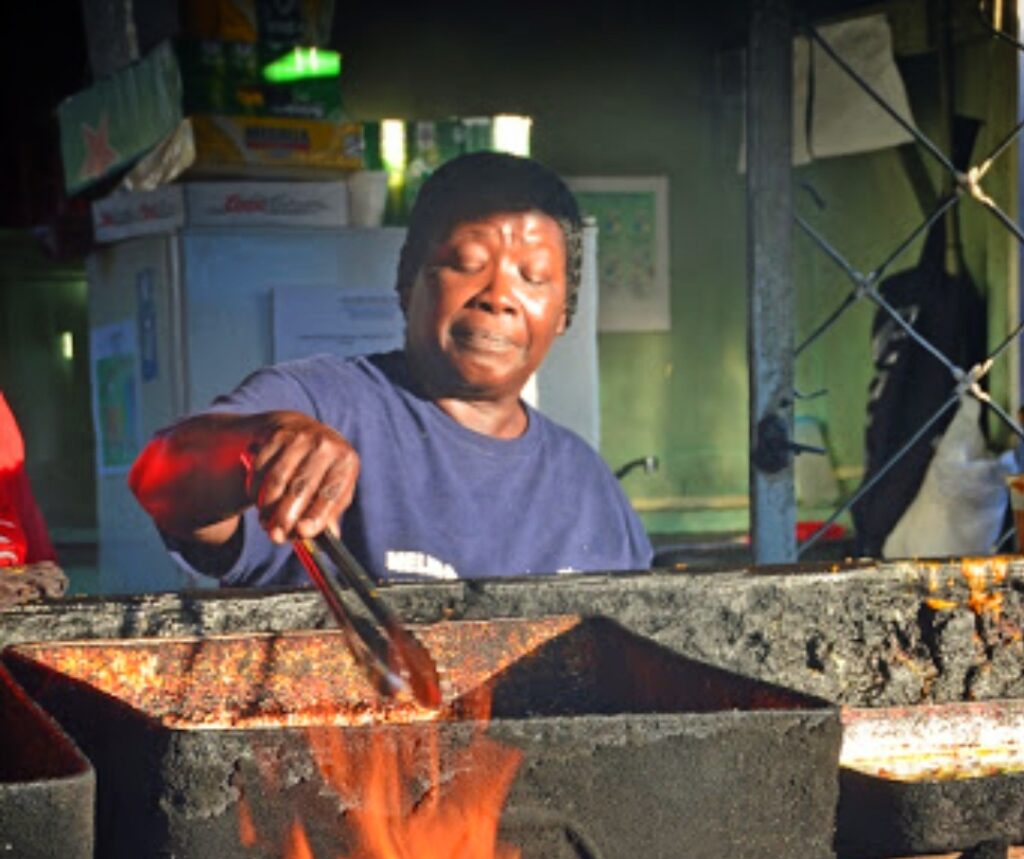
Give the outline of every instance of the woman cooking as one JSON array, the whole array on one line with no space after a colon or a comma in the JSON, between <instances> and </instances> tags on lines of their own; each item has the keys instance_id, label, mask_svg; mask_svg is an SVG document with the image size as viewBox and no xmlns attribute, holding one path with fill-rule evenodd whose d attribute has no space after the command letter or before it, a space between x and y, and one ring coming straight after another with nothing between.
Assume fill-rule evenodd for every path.
<instances>
[{"instance_id":1,"label":"woman cooking","mask_svg":"<svg viewBox=\"0 0 1024 859\"><path fill-rule=\"evenodd\" d=\"M399 265L397 288L406 321L404 350L352 359L319 356L261 369L202 413L158 433L134 463L129 484L181 565L234 586L306 583L306 577L288 547L293 537L312 537L326 528L338 531L356 556L378 580L471 578L565 571L647 569L652 553L645 531L606 465L587 444L522 402L521 390L571 320L580 280L581 222L573 195L553 172L531 160L498 153L473 153L447 162L423 185L413 210Z\"/></svg>"}]
</instances>

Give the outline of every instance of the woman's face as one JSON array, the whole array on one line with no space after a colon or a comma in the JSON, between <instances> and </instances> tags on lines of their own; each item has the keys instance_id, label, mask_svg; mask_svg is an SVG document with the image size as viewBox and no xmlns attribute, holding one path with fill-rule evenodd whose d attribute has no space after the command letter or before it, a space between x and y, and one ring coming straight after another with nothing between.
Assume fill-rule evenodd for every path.
<instances>
[{"instance_id":1,"label":"woman's face","mask_svg":"<svg viewBox=\"0 0 1024 859\"><path fill-rule=\"evenodd\" d=\"M525 383L541 363L555 337L566 329L566 251L563 230L553 218L536 211L498 213L457 224L428 256L405 299L406 317L406 349L413 371L430 395L486 399L517 398Z\"/></svg>"}]
</instances>

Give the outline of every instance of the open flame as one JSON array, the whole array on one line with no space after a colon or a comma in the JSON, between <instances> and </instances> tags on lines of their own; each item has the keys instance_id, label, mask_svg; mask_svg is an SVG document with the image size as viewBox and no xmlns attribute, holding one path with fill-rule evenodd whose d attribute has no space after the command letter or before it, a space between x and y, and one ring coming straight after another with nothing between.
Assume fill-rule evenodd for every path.
<instances>
[{"instance_id":1,"label":"open flame","mask_svg":"<svg viewBox=\"0 0 1024 859\"><path fill-rule=\"evenodd\" d=\"M345 817L332 859L520 859L520 849L500 842L498 832L502 809L522 758L522 753L483 735L489 708L487 702L478 700L473 706L476 717L469 742L459 746L441 737L439 720L411 724L380 724L371 728L311 727L306 732L312 756L325 783L336 793ZM315 854L301 816L294 817L280 847L282 859L328 859ZM239 805L239 839L244 846L267 846L269 839L260 833L245 799Z\"/></svg>"},{"instance_id":2,"label":"open flame","mask_svg":"<svg viewBox=\"0 0 1024 859\"><path fill-rule=\"evenodd\" d=\"M980 618L987 613L994 622L1000 622L1002 614L1005 584L1008 568L1007 558L962 558L960 571L968 590L966 607ZM941 564L921 564L927 574L926 586L929 594L923 602L935 611L953 611L960 607L960 601L937 595L941 587L952 592L956 579L949 573L945 582L940 581ZM1014 637L1019 638L1019 629Z\"/></svg>"},{"instance_id":3,"label":"open flame","mask_svg":"<svg viewBox=\"0 0 1024 859\"><path fill-rule=\"evenodd\" d=\"M327 830L332 843L324 849L322 819L317 815L315 838L310 835L314 819L295 817L284 834L261 833L247 802L239 803L239 842L284 859L520 859L520 849L498 841L502 810L523 756L483 734L491 717L492 680L509 665L580 622L578 618L566 616L531 622L530 627L494 638L494 623L481 628L473 647L465 647L454 631L438 627L428 631L434 651L447 654L446 684L452 694L443 710L425 709L410 701L364 700L358 708L340 706L339 721L330 718L329 707L309 711L329 722L288 719L289 726L304 726L308 746L322 781L337 798L337 835ZM314 651L318 667L330 666L307 679L315 685L324 677L337 694L338 676L331 661L340 651L329 646ZM269 782L280 780L275 760L262 762L262 778ZM268 672L268 681L290 672L282 670L288 649L276 654L278 672ZM300 690L289 688L285 696L293 700ZM246 672L234 672L232 677L245 678ZM304 658L313 652L307 645Z\"/></svg>"},{"instance_id":4,"label":"open flame","mask_svg":"<svg viewBox=\"0 0 1024 859\"><path fill-rule=\"evenodd\" d=\"M498 824L504 801L520 762L521 754L481 736L475 737L467 748L459 751L451 763L451 780L442 784L438 757L432 758L432 782L418 802L412 802L407 776L416 752L407 736L394 732L373 731L370 738L369 761L364 773L345 765L354 760L338 741L341 732L333 731L313 742L314 752L325 778L351 805L348 817L357 843L356 848L346 859L492 859L519 859L519 850L498 843ZM300 859L301 853L286 854L286 859Z\"/></svg>"},{"instance_id":5,"label":"open flame","mask_svg":"<svg viewBox=\"0 0 1024 859\"><path fill-rule=\"evenodd\" d=\"M286 859L314 859L314 855L306 837L305 831L303 827L300 819L296 817L292 822L288 835L285 852Z\"/></svg>"},{"instance_id":6,"label":"open flame","mask_svg":"<svg viewBox=\"0 0 1024 859\"><path fill-rule=\"evenodd\" d=\"M253 742L250 756L241 757L232 783L247 799L237 804L237 842L255 855L301 859L514 859L520 851L497 842L501 813L522 755L482 735L489 722L492 687L517 663L580 624L579 616L555 616L533 620L439 623L419 631L445 673L446 703L440 711L420 707L415 701L378 698L334 630L135 640L68 642L19 645L17 657L52 683L73 684L77 694L101 695L106 705L139 715L161 731L276 731L302 732L297 750L291 733L287 742ZM304 804L293 821L287 797Z\"/></svg>"}]
</instances>

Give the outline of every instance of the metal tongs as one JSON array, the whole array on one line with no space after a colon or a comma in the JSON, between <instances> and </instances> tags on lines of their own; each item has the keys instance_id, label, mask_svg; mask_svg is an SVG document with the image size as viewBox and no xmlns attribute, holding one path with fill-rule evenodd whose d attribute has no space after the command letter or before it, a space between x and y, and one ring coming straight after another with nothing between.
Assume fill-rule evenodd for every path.
<instances>
[{"instance_id":1,"label":"metal tongs","mask_svg":"<svg viewBox=\"0 0 1024 859\"><path fill-rule=\"evenodd\" d=\"M297 538L293 542L294 550L344 632L347 644L356 662L380 692L392 697L410 693L424 707L438 708L442 702L437 668L429 652L405 627L391 609L381 600L371 577L341 541L327 530L312 539ZM385 653L381 653L380 636L372 633L356 620L343 598L345 591L337 579L320 561L321 553L329 559L337 569L340 576L380 627L387 645Z\"/></svg>"}]
</instances>

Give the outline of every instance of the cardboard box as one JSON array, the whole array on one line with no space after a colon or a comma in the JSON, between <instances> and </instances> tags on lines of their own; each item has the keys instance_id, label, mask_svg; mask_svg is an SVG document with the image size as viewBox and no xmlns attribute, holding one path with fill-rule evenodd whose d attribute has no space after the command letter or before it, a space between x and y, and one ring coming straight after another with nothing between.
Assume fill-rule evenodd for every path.
<instances>
[{"instance_id":1,"label":"cardboard box","mask_svg":"<svg viewBox=\"0 0 1024 859\"><path fill-rule=\"evenodd\" d=\"M278 53L295 45L323 47L331 42L335 0L162 0L81 0L81 21L84 28L93 80L98 80L111 75L138 61L164 41L174 39L210 40L241 43Z\"/></svg>"},{"instance_id":2,"label":"cardboard box","mask_svg":"<svg viewBox=\"0 0 1024 859\"><path fill-rule=\"evenodd\" d=\"M163 186L153 191L114 194L92 204L94 234L97 242L112 242L138 236L170 232L185 226L211 227L232 226L337 228L348 225L348 195L345 181L326 182L186 182Z\"/></svg>"},{"instance_id":3,"label":"cardboard box","mask_svg":"<svg viewBox=\"0 0 1024 859\"><path fill-rule=\"evenodd\" d=\"M181 15L183 35L196 39L261 43L286 47L295 45L324 46L330 41L334 12L334 0L293 0L289 3L278 0L181 0Z\"/></svg>"},{"instance_id":4,"label":"cardboard box","mask_svg":"<svg viewBox=\"0 0 1024 859\"><path fill-rule=\"evenodd\" d=\"M181 79L172 47L166 41L144 58L63 101L58 107L61 155L67 192L75 193L128 166L175 129L183 117Z\"/></svg>"},{"instance_id":5,"label":"cardboard box","mask_svg":"<svg viewBox=\"0 0 1024 859\"><path fill-rule=\"evenodd\" d=\"M142 60L64 100L58 108L62 160L67 192L74 194L126 168L176 131L194 105L216 110L221 103L229 114L197 113L189 117L196 140L196 166L210 172L223 167L330 168L336 170L354 170L362 167L362 137L360 124L340 122L340 93L330 118L260 116L254 103L252 117L229 112L243 109L237 92L218 98L212 89L200 95L194 85L190 96L183 85L181 64L172 44L166 41ZM207 81L207 87L228 86L227 77ZM288 103L278 103L276 108L287 111ZM337 79L328 79L336 87Z\"/></svg>"},{"instance_id":6,"label":"cardboard box","mask_svg":"<svg viewBox=\"0 0 1024 859\"><path fill-rule=\"evenodd\" d=\"M207 173L212 168L323 168L338 171L354 171L363 167L363 150L362 127L360 123L341 123L280 117L196 115L189 118L193 129L198 163Z\"/></svg>"},{"instance_id":7,"label":"cardboard box","mask_svg":"<svg viewBox=\"0 0 1024 859\"><path fill-rule=\"evenodd\" d=\"M81 0L81 24L84 28L93 80L111 75L137 61L163 41L176 36L179 31L179 0Z\"/></svg>"},{"instance_id":8,"label":"cardboard box","mask_svg":"<svg viewBox=\"0 0 1024 859\"><path fill-rule=\"evenodd\" d=\"M264 80L263 68L280 56L282 52L257 43L180 40L174 45L182 79L185 113L282 116L340 121L343 117L340 83L337 77L314 77L283 83L276 83Z\"/></svg>"},{"instance_id":9,"label":"cardboard box","mask_svg":"<svg viewBox=\"0 0 1024 859\"><path fill-rule=\"evenodd\" d=\"M184 196L180 185L167 185L152 191L125 193L118 193L94 202L92 206L93 234L97 242L112 242L137 236L169 233L184 225Z\"/></svg>"}]
</instances>

